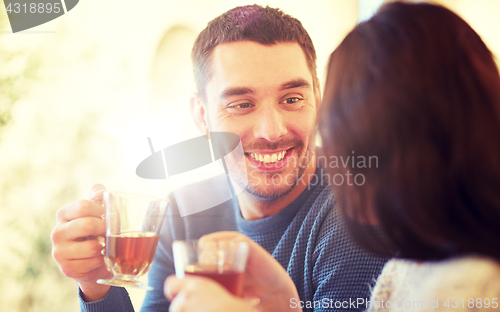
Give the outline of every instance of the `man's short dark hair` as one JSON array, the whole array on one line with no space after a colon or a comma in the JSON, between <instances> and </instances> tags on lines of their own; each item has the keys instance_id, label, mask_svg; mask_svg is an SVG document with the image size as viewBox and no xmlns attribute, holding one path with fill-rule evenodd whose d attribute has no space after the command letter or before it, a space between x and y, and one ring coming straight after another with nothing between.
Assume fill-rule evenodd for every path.
<instances>
[{"instance_id":1,"label":"man's short dark hair","mask_svg":"<svg viewBox=\"0 0 500 312\"><path fill-rule=\"evenodd\" d=\"M249 5L234 8L230 10L208 23L207 27L200 33L195 42L192 52L192 60L195 79L198 92L203 99L205 99L205 89L211 75L210 70L210 57L213 50L217 45L225 43L240 41L251 41L266 45L271 45L283 42L293 42L299 44L303 51L315 85L317 84L316 65L316 53L311 39L306 31L302 26L301 22L278 9L256 5Z\"/></svg>"}]
</instances>

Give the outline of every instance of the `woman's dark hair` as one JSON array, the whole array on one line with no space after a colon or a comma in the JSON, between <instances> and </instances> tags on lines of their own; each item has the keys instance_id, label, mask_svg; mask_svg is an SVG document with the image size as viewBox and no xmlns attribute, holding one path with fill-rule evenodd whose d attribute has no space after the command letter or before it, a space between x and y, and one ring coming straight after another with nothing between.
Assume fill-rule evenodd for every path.
<instances>
[{"instance_id":1,"label":"woman's dark hair","mask_svg":"<svg viewBox=\"0 0 500 312\"><path fill-rule=\"evenodd\" d=\"M323 144L322 154L355 157L356 161L348 161L346 166L334 166L327 169L330 176L339 175L357 177L357 183L344 183L333 188L335 194L355 240L364 248L376 253L387 255L388 250L397 251L397 257L425 260L440 259L474 253L500 259L500 76L491 53L475 31L461 18L446 8L437 5L394 2L385 5L369 20L358 25L332 54L330 59L319 128ZM361 158L376 157L378 166L368 168ZM387 241L381 240L376 228L381 229ZM378 226L367 226L374 220Z\"/></svg>"}]
</instances>

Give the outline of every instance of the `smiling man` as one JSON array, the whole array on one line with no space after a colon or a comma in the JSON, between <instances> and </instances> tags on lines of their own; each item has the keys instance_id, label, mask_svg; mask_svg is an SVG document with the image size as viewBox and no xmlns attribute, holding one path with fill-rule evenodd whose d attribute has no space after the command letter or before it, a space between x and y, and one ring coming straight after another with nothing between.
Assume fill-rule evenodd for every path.
<instances>
[{"instance_id":1,"label":"smiling man","mask_svg":"<svg viewBox=\"0 0 500 312\"><path fill-rule=\"evenodd\" d=\"M246 164L248 175L248 183L243 193L239 195L239 203L243 217L248 220L261 219L275 214L294 201L306 188L315 171L314 145L313 140L317 110L320 102L319 87L315 76L314 65L308 66L304 51L297 42L281 42L269 45L247 40L218 44L211 53L209 68L210 79L206 85L204 92L197 95L194 105L197 121L203 131L223 131L235 133L241 138L246 158ZM196 44L193 56L197 55ZM311 42L310 53L314 53Z\"/></svg>"},{"instance_id":2,"label":"smiling man","mask_svg":"<svg viewBox=\"0 0 500 312\"><path fill-rule=\"evenodd\" d=\"M370 256L351 243L346 230L340 221L333 197L327 185L328 180L316 162L314 138L317 112L320 104L320 93L316 70L316 55L311 39L299 21L277 9L253 5L235 8L212 20L200 34L193 47L192 58L198 93L193 96L190 104L195 122L204 134L216 131L235 133L240 137L245 154L245 162L239 162L232 180L243 188L236 202L228 202L214 208L182 218L174 201L169 218L169 225L162 235L148 279L154 290L148 292L141 311L166 311L170 304L163 294L163 284L167 276L174 273L171 244L174 239L197 238L204 234L220 230L237 230L253 239L268 251L287 271L295 283L301 301L290 302L290 308L302 308L306 311L346 311L345 304L360 301L370 297L369 289L380 272L385 260ZM133 311L125 289L96 284L96 279L108 277L97 240L81 239L103 235L105 228L102 207L91 201L82 200L65 206L58 211L58 223L52 232L53 254L63 273L79 282L82 311ZM96 184L91 193L91 199L100 199L104 187ZM360 311L363 307L350 304L347 310Z\"/></svg>"}]
</instances>

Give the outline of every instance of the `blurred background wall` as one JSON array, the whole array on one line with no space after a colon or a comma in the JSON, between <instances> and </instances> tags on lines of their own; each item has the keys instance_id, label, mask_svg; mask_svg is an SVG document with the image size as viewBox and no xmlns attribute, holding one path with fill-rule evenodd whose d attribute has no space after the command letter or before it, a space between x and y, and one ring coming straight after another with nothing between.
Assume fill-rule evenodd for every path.
<instances>
[{"instance_id":1,"label":"blurred background wall","mask_svg":"<svg viewBox=\"0 0 500 312\"><path fill-rule=\"evenodd\" d=\"M190 61L190 51L195 37L212 18L235 6L255 3L277 7L301 20L311 36L317 49L319 79L323 80L328 56L358 21L368 18L383 1L379 0L309 0L279 0L257 1L221 0L204 1L198 0L175 1L81 0L75 9L58 19L18 34L11 33L3 2L0 0L0 121L0 311L78 311L77 283L64 277L51 257L50 231L55 224L55 211L65 204L86 197L90 186L95 183L104 183L108 188L163 195L170 189L168 181L143 180L135 175L136 165L151 153L146 137L151 137L156 150L198 135L190 120L187 103L189 94L194 90ZM500 55L500 0L442 0L436 2L449 7L469 22L496 55ZM130 290L137 312L144 296L143 291Z\"/></svg>"}]
</instances>

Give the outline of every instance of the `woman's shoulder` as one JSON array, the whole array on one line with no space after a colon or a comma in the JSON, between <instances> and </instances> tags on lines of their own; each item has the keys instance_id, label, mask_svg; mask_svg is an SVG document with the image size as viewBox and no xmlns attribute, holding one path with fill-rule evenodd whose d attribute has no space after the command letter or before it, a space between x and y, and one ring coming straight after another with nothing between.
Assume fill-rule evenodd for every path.
<instances>
[{"instance_id":1,"label":"woman's shoulder","mask_svg":"<svg viewBox=\"0 0 500 312\"><path fill-rule=\"evenodd\" d=\"M491 278L500 276L500 262L490 258L479 256L465 256L467 257L454 258L442 261L430 262L426 262L425 264L428 268L428 270L439 276L444 275L449 277L450 281L459 282L466 280L476 280L480 281L485 280L490 280Z\"/></svg>"},{"instance_id":2,"label":"woman's shoulder","mask_svg":"<svg viewBox=\"0 0 500 312\"><path fill-rule=\"evenodd\" d=\"M395 305L417 308L424 310L448 309L454 307L467 308L471 297L474 301L473 307L489 302L490 307L494 307L494 301L500 306L500 262L488 258L477 256L469 256L439 261L418 262L409 260L393 259L387 263L378 279L372 295L372 302L375 306L372 311L382 311L387 309L388 300L393 307L389 309L395 311L399 310ZM386 303L383 309L381 305L382 299ZM407 310L403 307L402 311Z\"/></svg>"},{"instance_id":3,"label":"woman's shoulder","mask_svg":"<svg viewBox=\"0 0 500 312\"><path fill-rule=\"evenodd\" d=\"M426 278L422 282L422 292L426 292L429 296L433 294L429 290L434 290L436 298L441 297L446 300L448 298L456 298L460 300L463 298L478 298L492 295L499 299L500 295L500 262L489 258L477 256L468 256L466 257L457 258L436 262L426 262L423 268Z\"/></svg>"}]
</instances>

